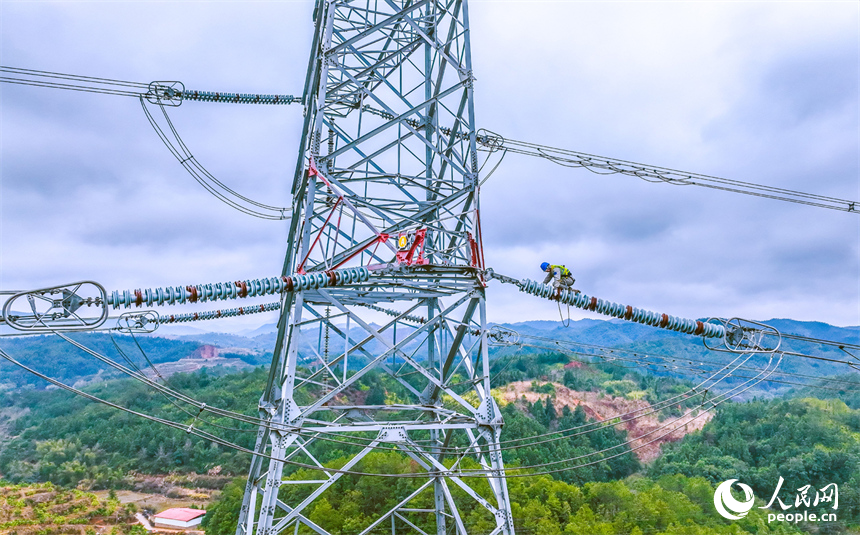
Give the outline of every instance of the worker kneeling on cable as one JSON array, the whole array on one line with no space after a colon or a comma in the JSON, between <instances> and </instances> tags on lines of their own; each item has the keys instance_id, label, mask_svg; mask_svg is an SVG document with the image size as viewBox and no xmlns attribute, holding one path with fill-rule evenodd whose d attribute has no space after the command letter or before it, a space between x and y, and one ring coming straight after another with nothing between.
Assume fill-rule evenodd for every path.
<instances>
[{"instance_id":1,"label":"worker kneeling on cable","mask_svg":"<svg viewBox=\"0 0 860 535\"><path fill-rule=\"evenodd\" d=\"M552 265L547 262L542 262L541 267L542 271L547 272L547 275L543 282L545 285L552 281L553 286L556 290L565 291L574 291L575 293L579 293L579 291L572 288L575 281L569 269L568 269L563 265Z\"/></svg>"}]
</instances>

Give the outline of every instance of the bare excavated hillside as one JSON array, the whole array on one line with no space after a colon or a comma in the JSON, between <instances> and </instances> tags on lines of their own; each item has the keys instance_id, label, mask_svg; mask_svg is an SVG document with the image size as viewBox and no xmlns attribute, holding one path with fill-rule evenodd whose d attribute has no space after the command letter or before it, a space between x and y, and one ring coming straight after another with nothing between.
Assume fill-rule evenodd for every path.
<instances>
[{"instance_id":1,"label":"bare excavated hillside","mask_svg":"<svg viewBox=\"0 0 860 535\"><path fill-rule=\"evenodd\" d=\"M607 395L602 393L574 391L558 383L552 383L556 394L540 393L532 391L532 385L545 386L548 381L519 381L508 384L498 390L502 400L509 403L515 403L524 400L530 403L551 398L556 412L560 414L562 407L567 405L571 410L581 405L587 416L597 421L605 421L620 418L617 428L625 430L633 441L632 448L641 462L651 462L660 455L660 448L663 443L679 441L687 434L700 429L713 417L710 413L686 411L681 417L668 417L660 421L658 412L652 412L652 405L645 401Z\"/></svg>"}]
</instances>

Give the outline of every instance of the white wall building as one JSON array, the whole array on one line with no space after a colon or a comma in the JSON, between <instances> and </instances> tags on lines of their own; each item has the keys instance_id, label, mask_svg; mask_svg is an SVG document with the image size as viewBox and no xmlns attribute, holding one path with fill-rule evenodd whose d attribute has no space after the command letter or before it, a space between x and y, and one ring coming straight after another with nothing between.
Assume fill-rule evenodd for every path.
<instances>
[{"instance_id":1,"label":"white wall building","mask_svg":"<svg viewBox=\"0 0 860 535\"><path fill-rule=\"evenodd\" d=\"M156 528L183 529L191 528L200 524L206 512L205 510L186 508L172 508L161 512L151 517L153 524Z\"/></svg>"}]
</instances>

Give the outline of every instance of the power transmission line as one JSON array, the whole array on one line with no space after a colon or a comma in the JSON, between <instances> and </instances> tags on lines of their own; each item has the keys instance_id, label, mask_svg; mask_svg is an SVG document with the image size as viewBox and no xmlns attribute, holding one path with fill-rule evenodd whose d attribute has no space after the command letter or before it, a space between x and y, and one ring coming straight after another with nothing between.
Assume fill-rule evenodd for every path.
<instances>
[{"instance_id":1,"label":"power transmission line","mask_svg":"<svg viewBox=\"0 0 860 535\"><path fill-rule=\"evenodd\" d=\"M601 175L620 174L637 177L648 182L682 186L691 185L735 193L852 213L860 213L859 201L854 201L743 181L640 163L541 144L505 138L485 128L477 138L479 149L489 152L503 151L503 156L508 152L544 159L565 167L582 168ZM143 83L4 66L0 66L0 71L14 76L0 76L0 82L34 86L140 98L155 104L177 106L183 100L251 104L289 104L302 102L301 98L290 95L268 95L185 90L183 86L176 88L164 84L181 84L177 82L161 82ZM225 189L229 190L197 163L189 153L183 159L167 140L144 106L148 118L161 139L188 171L211 193L226 203L231 203L205 184L210 181ZM393 114L364 105L361 110L389 119L395 118ZM266 219L284 219L255 213L233 206L241 211ZM403 122L417 128L421 126L419 121L404 118ZM483 180L482 185L500 164L501 159ZM445 128L440 128L443 133L463 137ZM233 195L251 203L255 202L231 191ZM277 212L287 209L266 206ZM180 146L185 147L176 136ZM200 172L204 178L198 178Z\"/></svg>"},{"instance_id":2,"label":"power transmission line","mask_svg":"<svg viewBox=\"0 0 860 535\"><path fill-rule=\"evenodd\" d=\"M484 135L478 137L482 150L493 152L503 150L517 154L541 158L565 167L580 168L602 175L617 174L633 176L652 183L661 183L680 186L696 186L816 207L837 210L856 214L860 213L860 202L842 199L742 181L639 163L523 141L511 140L486 130Z\"/></svg>"}]
</instances>

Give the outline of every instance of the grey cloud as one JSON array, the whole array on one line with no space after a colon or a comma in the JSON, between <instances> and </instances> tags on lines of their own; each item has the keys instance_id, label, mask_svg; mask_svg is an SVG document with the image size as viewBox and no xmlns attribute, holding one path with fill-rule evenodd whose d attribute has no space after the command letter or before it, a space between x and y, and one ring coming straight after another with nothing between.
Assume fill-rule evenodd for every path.
<instances>
[{"instance_id":1,"label":"grey cloud","mask_svg":"<svg viewBox=\"0 0 860 535\"><path fill-rule=\"evenodd\" d=\"M759 5L754 9L780 16L755 18L746 4L711 4L706 18L694 4L471 4L477 123L509 137L632 160L841 197L858 198L858 134L856 64L838 72L855 55L860 23L844 24L839 4ZM482 189L481 206L486 255L491 265L509 276L539 278L538 263L547 259L572 265L582 289L596 295L678 314L777 315L858 324L859 232L855 216L708 190L653 185L625 176L602 177L511 154ZM162 147L133 99L3 86L1 263L4 279L24 284L88 275L116 288L261 276L280 269L285 239L283 225L248 220L207 195ZM201 90L296 93L301 90L310 43L310 3L180 3L166 17L160 3L83 4L5 3L1 37L5 64L139 81L176 79ZM170 113L192 153L217 177L247 195L275 204L287 199L301 126L301 108L246 107L188 102ZM558 319L556 306L495 287L489 290L491 320ZM804 33L787 32L779 20L804 26ZM803 9L823 15L806 21Z\"/></svg>"},{"instance_id":2,"label":"grey cloud","mask_svg":"<svg viewBox=\"0 0 860 535\"><path fill-rule=\"evenodd\" d=\"M814 116L829 113L842 113L849 109L854 108L856 114L858 87L858 68L860 68L860 52L855 48L848 47L823 52L817 51L808 52L804 56L784 59L764 75L762 82L762 93L764 97L773 99L780 103L782 113L796 122L802 122Z\"/></svg>"},{"instance_id":3,"label":"grey cloud","mask_svg":"<svg viewBox=\"0 0 860 535\"><path fill-rule=\"evenodd\" d=\"M845 43L827 48L821 46L798 53L793 50L790 54L765 65L763 70L748 70L745 74L753 82L746 85L746 93L723 115L715 120L703 130L704 140L715 141L740 135L765 136L761 141L765 143L776 141L769 135L775 130L784 130L788 133L802 125L830 120L835 117L848 118L850 122L842 127L851 128L851 122L856 124L858 111L858 70L860 66L860 50ZM780 137L785 138L786 133L779 133Z\"/></svg>"}]
</instances>

